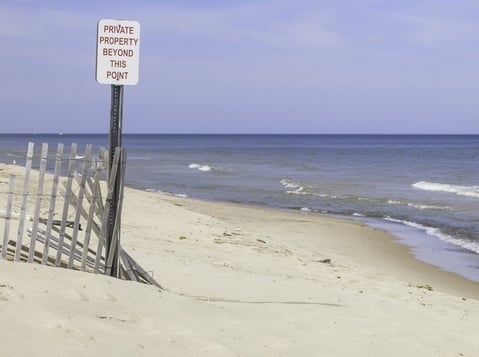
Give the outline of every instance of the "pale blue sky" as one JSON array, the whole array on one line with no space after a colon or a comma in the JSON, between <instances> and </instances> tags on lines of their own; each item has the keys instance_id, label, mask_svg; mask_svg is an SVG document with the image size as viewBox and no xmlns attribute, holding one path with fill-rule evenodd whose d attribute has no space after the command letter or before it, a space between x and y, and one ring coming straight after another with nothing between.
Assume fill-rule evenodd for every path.
<instances>
[{"instance_id":1,"label":"pale blue sky","mask_svg":"<svg viewBox=\"0 0 479 357\"><path fill-rule=\"evenodd\" d=\"M218 0L160 1L67 1L7 0L0 3L0 35L2 79L0 86L1 133L24 132L107 133L109 128L110 86L95 83L96 23L101 18L136 20L141 24L140 72L138 86L125 86L124 103L124 133L479 133L479 0L266 0L222 1Z\"/></svg>"}]
</instances>

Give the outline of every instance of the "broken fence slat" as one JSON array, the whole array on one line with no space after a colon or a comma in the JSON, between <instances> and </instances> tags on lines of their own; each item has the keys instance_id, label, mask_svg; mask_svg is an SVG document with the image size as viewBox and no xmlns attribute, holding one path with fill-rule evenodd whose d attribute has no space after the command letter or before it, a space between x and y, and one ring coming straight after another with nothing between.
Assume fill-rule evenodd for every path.
<instances>
[{"instance_id":1,"label":"broken fence slat","mask_svg":"<svg viewBox=\"0 0 479 357\"><path fill-rule=\"evenodd\" d=\"M119 254L121 262L123 263L124 269L129 279L130 280L135 281L139 281L138 277L137 276L133 270L128 259L126 252L120 248L120 254Z\"/></svg>"},{"instance_id":2,"label":"broken fence slat","mask_svg":"<svg viewBox=\"0 0 479 357\"><path fill-rule=\"evenodd\" d=\"M16 254L17 249L21 251L20 256L20 261L28 261L29 253L29 247L22 245L19 249L16 245L16 241L12 240L9 241L8 254L9 252L12 257ZM41 260L37 259L38 263L39 262ZM36 257L38 258L38 256L36 253Z\"/></svg>"},{"instance_id":3,"label":"broken fence slat","mask_svg":"<svg viewBox=\"0 0 479 357\"><path fill-rule=\"evenodd\" d=\"M131 266L134 270L138 271L138 275L140 276L151 285L154 285L161 289L163 289L160 284L153 279L132 257L125 251L123 251Z\"/></svg>"},{"instance_id":4,"label":"broken fence slat","mask_svg":"<svg viewBox=\"0 0 479 357\"><path fill-rule=\"evenodd\" d=\"M63 254L70 255L72 251L71 245L64 241L62 248ZM52 249L58 249L58 239L55 235L51 235L51 239L49 243ZM42 243L45 243L45 238L44 234L45 232L39 229L37 240ZM81 261L81 250L75 249L73 250L74 254L74 259L77 261ZM95 261L92 257L88 257L87 262L87 266L93 269ZM74 266L68 267L67 263L62 261L62 265L70 269L75 268L79 268ZM53 266L56 262L54 257L51 257L51 261L53 262ZM104 268L104 265L100 265L101 268Z\"/></svg>"}]
</instances>

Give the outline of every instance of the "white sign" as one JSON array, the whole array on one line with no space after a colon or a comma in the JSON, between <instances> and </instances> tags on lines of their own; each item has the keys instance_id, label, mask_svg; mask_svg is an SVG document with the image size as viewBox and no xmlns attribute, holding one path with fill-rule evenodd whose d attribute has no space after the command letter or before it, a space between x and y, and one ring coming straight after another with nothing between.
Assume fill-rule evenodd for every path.
<instances>
[{"instance_id":1,"label":"white sign","mask_svg":"<svg viewBox=\"0 0 479 357\"><path fill-rule=\"evenodd\" d=\"M129 85L137 85L139 76L139 56L140 34L140 24L136 21L102 19L98 22L97 33L97 46L96 79L99 84Z\"/></svg>"}]
</instances>

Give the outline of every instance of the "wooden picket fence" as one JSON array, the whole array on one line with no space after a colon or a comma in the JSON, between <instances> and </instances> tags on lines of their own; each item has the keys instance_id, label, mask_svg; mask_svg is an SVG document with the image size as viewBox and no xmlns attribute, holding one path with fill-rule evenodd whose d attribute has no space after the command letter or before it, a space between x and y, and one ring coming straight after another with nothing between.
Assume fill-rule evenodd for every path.
<instances>
[{"instance_id":1,"label":"wooden picket fence","mask_svg":"<svg viewBox=\"0 0 479 357\"><path fill-rule=\"evenodd\" d=\"M121 231L120 227L126 160L126 149L117 148L114 154L110 172L106 172L109 166L107 150L100 148L98 156L94 157L92 153L92 145L87 145L84 152L79 156L77 144L72 144L68 158L64 159L64 144L58 144L53 167L53 174L48 173L48 144L42 144L40 156L34 154L34 144L29 142L27 152L24 176L22 181L23 189L16 187L16 176L10 175L5 211L3 212L3 240L0 238L1 250L0 258L18 262L27 262L115 276L122 279L136 281L161 287L121 246L120 241ZM107 239L111 215L113 208L116 213L111 238ZM37 175L37 187L30 187L32 174ZM32 170L36 157L39 157L38 170ZM46 178L51 179L51 184L45 185ZM113 200L115 192L119 196ZM107 240L111 241L108 247Z\"/></svg>"}]
</instances>

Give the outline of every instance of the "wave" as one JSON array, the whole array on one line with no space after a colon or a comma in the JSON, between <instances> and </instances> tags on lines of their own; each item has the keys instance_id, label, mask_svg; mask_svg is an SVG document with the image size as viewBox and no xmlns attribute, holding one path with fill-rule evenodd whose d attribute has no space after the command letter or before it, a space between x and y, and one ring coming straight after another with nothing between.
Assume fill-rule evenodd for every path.
<instances>
[{"instance_id":1,"label":"wave","mask_svg":"<svg viewBox=\"0 0 479 357\"><path fill-rule=\"evenodd\" d=\"M418 223L405 220L396 219L389 216L385 216L384 220L391 222L403 224L409 227L417 229L424 231L427 235L433 236L451 244L452 244L479 254L479 243L463 239L456 238L449 235L443 233L439 228L429 227Z\"/></svg>"},{"instance_id":2,"label":"wave","mask_svg":"<svg viewBox=\"0 0 479 357\"><path fill-rule=\"evenodd\" d=\"M169 191L162 191L162 190L147 188L149 189L145 189L146 192L158 193L164 195L173 196L183 198L188 198L189 196L185 194L168 192Z\"/></svg>"},{"instance_id":3,"label":"wave","mask_svg":"<svg viewBox=\"0 0 479 357\"><path fill-rule=\"evenodd\" d=\"M422 210L446 210L448 211L453 209L447 206L439 206L422 204L410 203L407 204L407 205L414 208Z\"/></svg>"},{"instance_id":4,"label":"wave","mask_svg":"<svg viewBox=\"0 0 479 357\"><path fill-rule=\"evenodd\" d=\"M454 208L444 205L437 205L420 202L416 202L403 199L359 196L355 195L339 195L314 192L319 188L315 186L309 186L293 180L289 178L285 178L279 181L286 189L285 194L306 195L336 200L343 200L352 202L355 201L362 201L376 205L381 205L385 204L394 205L405 206L416 209L421 210L454 211ZM477 194L479 198L479 185ZM460 185L455 187L461 187Z\"/></svg>"},{"instance_id":5,"label":"wave","mask_svg":"<svg viewBox=\"0 0 479 357\"><path fill-rule=\"evenodd\" d=\"M429 204L416 203L412 202L404 201L389 199L387 202L392 205L402 205L422 210L444 210L448 211L452 210L452 208L447 206L427 205Z\"/></svg>"},{"instance_id":6,"label":"wave","mask_svg":"<svg viewBox=\"0 0 479 357\"><path fill-rule=\"evenodd\" d=\"M363 197L357 197L357 201L365 201L371 203L379 204L386 203L390 205L395 205L406 206L417 209L422 210L435 210L450 211L455 210L448 206L443 206L433 205L421 203L411 202L406 200L390 199L377 198Z\"/></svg>"},{"instance_id":7,"label":"wave","mask_svg":"<svg viewBox=\"0 0 479 357\"><path fill-rule=\"evenodd\" d=\"M479 198L479 186L463 186L446 184L423 181L421 181L413 184L412 183L412 187L422 190L436 192L442 192L451 193L462 196L474 197Z\"/></svg>"},{"instance_id":8,"label":"wave","mask_svg":"<svg viewBox=\"0 0 479 357\"><path fill-rule=\"evenodd\" d=\"M305 188L302 184L297 183L290 179L283 179L280 182L285 188L292 189L285 192L289 194L308 195L310 193L306 192L305 193Z\"/></svg>"},{"instance_id":9,"label":"wave","mask_svg":"<svg viewBox=\"0 0 479 357\"><path fill-rule=\"evenodd\" d=\"M192 169L196 169L200 171L207 172L213 171L214 169L214 168L208 165L203 165L199 164L193 163L187 166Z\"/></svg>"},{"instance_id":10,"label":"wave","mask_svg":"<svg viewBox=\"0 0 479 357\"><path fill-rule=\"evenodd\" d=\"M324 194L322 193L317 193L308 191L308 187L310 190L315 188L311 187L313 186L307 186L300 183L298 183L288 178L280 180L280 183L286 188L290 190L285 191L285 193L290 194L302 195L306 195L324 198L330 198L335 199L342 198L335 195Z\"/></svg>"},{"instance_id":11,"label":"wave","mask_svg":"<svg viewBox=\"0 0 479 357\"><path fill-rule=\"evenodd\" d=\"M213 172L221 174L229 175L234 174L233 170L229 168L212 166L205 164L192 163L188 165L188 168L193 169L204 172Z\"/></svg>"}]
</instances>

